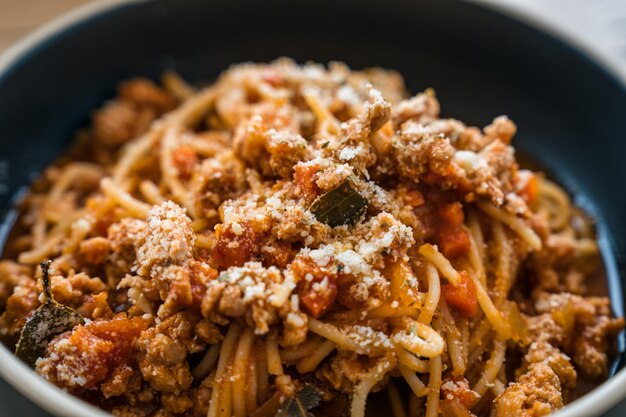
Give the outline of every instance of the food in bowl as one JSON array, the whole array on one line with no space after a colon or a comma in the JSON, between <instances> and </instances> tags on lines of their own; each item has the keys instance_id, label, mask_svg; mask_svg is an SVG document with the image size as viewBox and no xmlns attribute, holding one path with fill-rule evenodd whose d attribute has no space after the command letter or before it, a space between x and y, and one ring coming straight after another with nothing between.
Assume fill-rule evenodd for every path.
<instances>
[{"instance_id":1,"label":"food in bowl","mask_svg":"<svg viewBox=\"0 0 626 417\"><path fill-rule=\"evenodd\" d=\"M165 76L161 87L143 78L120 83L117 96L93 114L91 126L80 133L69 154L46 170L20 205L20 219L9 239L0 268L0 333L4 343L48 381L118 416L226 416L365 415L386 400L396 416L545 415L557 410L583 392L576 387L604 379L617 333L624 327L623 318L613 318L608 297L589 294L588 286L602 273L592 222L572 204L564 190L538 173L519 167L511 144L516 125L503 115L482 130L440 116L440 106L432 89L408 98L400 75L383 69L352 71L341 63L299 65L285 59L269 64L242 64L227 70L213 86L197 91L172 73ZM370 392L386 391L365 407Z\"/></svg>"}]
</instances>

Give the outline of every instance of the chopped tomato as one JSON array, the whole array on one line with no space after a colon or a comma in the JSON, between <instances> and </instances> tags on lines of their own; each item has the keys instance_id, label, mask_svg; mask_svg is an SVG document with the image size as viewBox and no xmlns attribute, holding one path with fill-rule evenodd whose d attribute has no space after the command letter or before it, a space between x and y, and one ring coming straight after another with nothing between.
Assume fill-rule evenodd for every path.
<instances>
[{"instance_id":1,"label":"chopped tomato","mask_svg":"<svg viewBox=\"0 0 626 417\"><path fill-rule=\"evenodd\" d=\"M136 349L135 345L140 335L148 326L148 321L141 317L127 318L126 314L120 314L109 320L97 320L85 325L78 325L73 330L61 334L54 338L47 347L48 351L44 360L50 363L45 373L47 378L55 382L55 384L71 392L82 393L93 388L106 379L112 370L124 365L132 365L135 360ZM71 374L81 378L81 382L77 384L75 379L70 380L66 377L57 379L59 372L63 370L70 370Z\"/></svg>"},{"instance_id":2,"label":"chopped tomato","mask_svg":"<svg viewBox=\"0 0 626 417\"><path fill-rule=\"evenodd\" d=\"M323 314L330 309L337 295L337 287L333 284L329 284L327 288L318 291L310 290L300 296L300 301L303 305L306 311L312 316L316 318L320 317Z\"/></svg>"},{"instance_id":3,"label":"chopped tomato","mask_svg":"<svg viewBox=\"0 0 626 417\"><path fill-rule=\"evenodd\" d=\"M462 376L456 376L445 379L441 389L443 395L443 399L450 400L457 400L464 408L471 408L472 404L478 399L478 394L472 391L468 380Z\"/></svg>"},{"instance_id":4,"label":"chopped tomato","mask_svg":"<svg viewBox=\"0 0 626 417\"><path fill-rule=\"evenodd\" d=\"M75 327L73 331L64 333L53 339L48 348L49 359L55 363L57 369L67 369L70 365L72 373L80 375L83 379L80 386L62 380L54 381L60 386L70 391L79 391L83 389L91 389L106 378L111 369L111 363L115 353L115 346L114 342L99 337L88 330L84 326L80 325Z\"/></svg>"},{"instance_id":5,"label":"chopped tomato","mask_svg":"<svg viewBox=\"0 0 626 417\"><path fill-rule=\"evenodd\" d=\"M318 318L331 308L335 301L337 294L337 281L338 275L336 271L332 271L331 268L318 266L314 261L308 258L297 258L291 265L292 270L298 282L298 293L300 301L306 312L316 318Z\"/></svg>"},{"instance_id":6,"label":"chopped tomato","mask_svg":"<svg viewBox=\"0 0 626 417\"><path fill-rule=\"evenodd\" d=\"M468 253L470 246L470 239L468 234L463 227L464 218L463 205L459 202L449 202L450 195L433 190L426 191L426 201L429 203L414 208L414 212L420 221L418 231L425 242L429 243L436 244L444 255L448 258L454 258Z\"/></svg>"},{"instance_id":7,"label":"chopped tomato","mask_svg":"<svg viewBox=\"0 0 626 417\"><path fill-rule=\"evenodd\" d=\"M458 256L466 254L469 250L470 245L469 236L465 229L457 226L457 227L450 229L445 228L440 231L438 238L438 245L446 258L454 258Z\"/></svg>"},{"instance_id":8,"label":"chopped tomato","mask_svg":"<svg viewBox=\"0 0 626 417\"><path fill-rule=\"evenodd\" d=\"M172 162L178 171L179 176L184 179L188 179L191 175L194 167L198 164L198 159L197 155L193 149L187 146L181 146L174 150L172 156Z\"/></svg>"},{"instance_id":9,"label":"chopped tomato","mask_svg":"<svg viewBox=\"0 0 626 417\"><path fill-rule=\"evenodd\" d=\"M525 177L525 181L523 185L519 191L519 195L529 204L533 203L537 200L539 192L539 186L537 176L527 171L524 171L529 173Z\"/></svg>"},{"instance_id":10,"label":"chopped tomato","mask_svg":"<svg viewBox=\"0 0 626 417\"><path fill-rule=\"evenodd\" d=\"M211 258L216 265L227 268L233 266L241 266L258 253L259 243L259 237L251 226L246 222L241 222L234 226L238 229L236 234L233 230L233 225L222 226L217 229L218 240L211 252Z\"/></svg>"},{"instance_id":11,"label":"chopped tomato","mask_svg":"<svg viewBox=\"0 0 626 417\"><path fill-rule=\"evenodd\" d=\"M134 359L134 346L141 332L148 327L148 322L141 317L127 318L125 314L119 314L110 320L101 320L93 321L84 327L88 332L97 337L114 343L114 349L110 353L109 364L116 366L123 364L130 364Z\"/></svg>"},{"instance_id":12,"label":"chopped tomato","mask_svg":"<svg viewBox=\"0 0 626 417\"><path fill-rule=\"evenodd\" d=\"M404 198L404 202L408 205L412 207L417 207L423 205L425 200L423 194L418 190L410 190L405 194Z\"/></svg>"},{"instance_id":13,"label":"chopped tomato","mask_svg":"<svg viewBox=\"0 0 626 417\"><path fill-rule=\"evenodd\" d=\"M294 182L300 189L307 201L312 201L321 193L321 189L317 185L315 181L318 168L316 165L304 164L299 164L294 167Z\"/></svg>"},{"instance_id":14,"label":"chopped tomato","mask_svg":"<svg viewBox=\"0 0 626 417\"><path fill-rule=\"evenodd\" d=\"M445 300L449 305L460 313L464 317L474 317L478 312L478 305L475 285L465 271L461 271L461 281L455 286L450 283L442 285L442 294Z\"/></svg>"}]
</instances>

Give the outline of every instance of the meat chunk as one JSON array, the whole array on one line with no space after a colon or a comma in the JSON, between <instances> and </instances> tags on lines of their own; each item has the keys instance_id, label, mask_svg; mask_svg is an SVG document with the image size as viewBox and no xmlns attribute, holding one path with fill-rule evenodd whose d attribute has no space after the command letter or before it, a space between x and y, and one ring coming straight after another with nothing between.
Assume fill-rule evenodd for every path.
<instances>
[{"instance_id":1,"label":"meat chunk","mask_svg":"<svg viewBox=\"0 0 626 417\"><path fill-rule=\"evenodd\" d=\"M245 170L246 168L243 162L230 151L220 153L216 157L205 159L201 164L197 166L192 176L191 187L195 196L195 200L200 212L210 219L214 221L218 218L218 212L217 210L222 202L239 196L243 193L247 186Z\"/></svg>"},{"instance_id":2,"label":"meat chunk","mask_svg":"<svg viewBox=\"0 0 626 417\"><path fill-rule=\"evenodd\" d=\"M531 344L524 358L524 362L530 365L540 363L544 364L550 367L558 377L562 388L572 389L576 387L577 374L568 356L546 341L540 340Z\"/></svg>"},{"instance_id":3,"label":"meat chunk","mask_svg":"<svg viewBox=\"0 0 626 417\"><path fill-rule=\"evenodd\" d=\"M544 416L552 413L563 407L563 403L559 378L549 365L538 363L532 365L525 374L520 377L518 381L510 385L495 399L495 417L502 417L515 416L526 417L535 417Z\"/></svg>"},{"instance_id":4,"label":"meat chunk","mask_svg":"<svg viewBox=\"0 0 626 417\"><path fill-rule=\"evenodd\" d=\"M492 123L484 128L485 138L490 142L494 140L499 140L503 143L506 144L510 143L513 137L517 133L517 128L515 124L506 116L500 116L495 118Z\"/></svg>"},{"instance_id":5,"label":"meat chunk","mask_svg":"<svg viewBox=\"0 0 626 417\"><path fill-rule=\"evenodd\" d=\"M77 273L67 276L55 275L51 277L52 292L57 301L72 308L78 309L89 319L103 318L110 318L112 313L106 301L106 285L98 278L93 278L83 273ZM16 343L22 328L30 315L40 304L40 295L42 291L42 287L36 280L29 277L22 277L18 285L13 288L13 292L6 302L6 308L0 318L0 336L7 344L12 345Z\"/></svg>"},{"instance_id":6,"label":"meat chunk","mask_svg":"<svg viewBox=\"0 0 626 417\"><path fill-rule=\"evenodd\" d=\"M58 302L76 309L82 306L87 296L97 294L106 291L107 287L103 281L96 277L91 277L84 273L70 274L66 277L58 275L51 276L52 290L55 298Z\"/></svg>"},{"instance_id":7,"label":"meat chunk","mask_svg":"<svg viewBox=\"0 0 626 417\"><path fill-rule=\"evenodd\" d=\"M606 377L608 370L608 354L611 348L610 342L624 327L624 321L623 317L615 319L602 314L593 325L583 326L581 333L577 332L573 344L573 360L579 370L592 378L599 378Z\"/></svg>"},{"instance_id":8,"label":"meat chunk","mask_svg":"<svg viewBox=\"0 0 626 417\"><path fill-rule=\"evenodd\" d=\"M107 236L109 242L110 252L107 261L107 275L118 280L129 274L136 261L136 256L135 245L143 234L147 224L141 220L129 218L124 218L118 222L112 224L108 227Z\"/></svg>"},{"instance_id":9,"label":"meat chunk","mask_svg":"<svg viewBox=\"0 0 626 417\"><path fill-rule=\"evenodd\" d=\"M94 237L81 242L79 246L79 253L87 264L96 265L100 265L104 263L109 253L110 248L109 245L109 241L103 237Z\"/></svg>"},{"instance_id":10,"label":"meat chunk","mask_svg":"<svg viewBox=\"0 0 626 417\"><path fill-rule=\"evenodd\" d=\"M393 109L392 114L392 118L395 129L397 129L409 119L418 123L428 123L438 118L440 111L440 105L433 93L429 91L417 95L408 100L403 101L397 104Z\"/></svg>"},{"instance_id":11,"label":"meat chunk","mask_svg":"<svg viewBox=\"0 0 626 417\"><path fill-rule=\"evenodd\" d=\"M342 134L346 139L354 144L365 141L374 133L380 129L391 117L391 104L385 100L379 91L370 86L369 93L369 99L365 104L363 112L358 116L346 122L342 129Z\"/></svg>"},{"instance_id":12,"label":"meat chunk","mask_svg":"<svg viewBox=\"0 0 626 417\"><path fill-rule=\"evenodd\" d=\"M149 109L138 110L132 103L122 101L113 101L104 106L104 107L94 114L92 122L93 126L93 133L96 140L111 148L125 143L144 132L148 127L150 122L155 118L155 114Z\"/></svg>"},{"instance_id":13,"label":"meat chunk","mask_svg":"<svg viewBox=\"0 0 626 417\"><path fill-rule=\"evenodd\" d=\"M266 148L270 156L269 165L275 175L284 178L290 178L292 174L294 165L302 161L310 160L311 152L306 140L299 135L288 132L281 132L271 129L266 134Z\"/></svg>"},{"instance_id":14,"label":"meat chunk","mask_svg":"<svg viewBox=\"0 0 626 417\"><path fill-rule=\"evenodd\" d=\"M243 317L249 325L255 327L255 334L266 334L269 330L269 326L281 320L290 320L291 331L297 331L292 327L306 329L307 321L305 316L299 312L297 302L292 302L291 294L295 287L295 283L292 277L286 276L274 266L264 268L260 262L249 262L240 267L232 267L220 273L217 279L207 283L207 291L202 303L202 312L205 317L211 317L216 313L229 317Z\"/></svg>"},{"instance_id":15,"label":"meat chunk","mask_svg":"<svg viewBox=\"0 0 626 417\"><path fill-rule=\"evenodd\" d=\"M404 123L398 137L398 141L393 150L393 154L400 174L409 179L416 181L423 179L426 174L430 172L442 176L446 175L454 154L454 149L447 138L436 135L424 134L421 125L412 121Z\"/></svg>"},{"instance_id":16,"label":"meat chunk","mask_svg":"<svg viewBox=\"0 0 626 417\"><path fill-rule=\"evenodd\" d=\"M567 293L553 294L537 292L535 306L539 312L547 312L560 321L560 325L564 332L563 336L565 345L579 371L593 378L599 378L607 374L608 366L608 355L611 350L610 340L624 327L624 318L613 318L609 307L610 303L607 297L584 297Z\"/></svg>"},{"instance_id":17,"label":"meat chunk","mask_svg":"<svg viewBox=\"0 0 626 417\"><path fill-rule=\"evenodd\" d=\"M166 267L170 265L184 265L192 256L192 252L196 237L191 227L191 221L182 208L169 200L159 206L153 207L148 214L147 225L139 237L139 241L135 242L138 273L144 275L157 276Z\"/></svg>"},{"instance_id":18,"label":"meat chunk","mask_svg":"<svg viewBox=\"0 0 626 417\"><path fill-rule=\"evenodd\" d=\"M188 389L193 381L188 364L186 360L188 353L196 353L203 349L205 344L196 338L194 329L199 320L199 316L188 313L178 313L166 319L162 323L143 332L137 344L140 353L139 369L144 378L154 390L164 393L177 393Z\"/></svg>"},{"instance_id":19,"label":"meat chunk","mask_svg":"<svg viewBox=\"0 0 626 417\"><path fill-rule=\"evenodd\" d=\"M137 391L141 385L141 379L135 370L130 366L125 366L123 365L113 370L109 378L101 384L101 390L105 398L109 398L122 395L127 392L133 391Z\"/></svg>"},{"instance_id":20,"label":"meat chunk","mask_svg":"<svg viewBox=\"0 0 626 417\"><path fill-rule=\"evenodd\" d=\"M352 352L340 351L316 371L316 377L327 383L334 389L349 394L353 393L355 387L370 371L376 367L378 362L388 360L384 358L360 356ZM387 384L387 376L372 389L372 393L378 391Z\"/></svg>"},{"instance_id":21,"label":"meat chunk","mask_svg":"<svg viewBox=\"0 0 626 417\"><path fill-rule=\"evenodd\" d=\"M30 268L18 264L12 261L0 261L0 311L3 311L7 304L7 302L14 290L21 282L25 281L32 280Z\"/></svg>"},{"instance_id":22,"label":"meat chunk","mask_svg":"<svg viewBox=\"0 0 626 417\"><path fill-rule=\"evenodd\" d=\"M175 99L164 90L148 79L142 78L134 78L120 83L118 90L118 95L121 100L127 101L139 106L143 106L152 108L160 114L172 109L176 103Z\"/></svg>"},{"instance_id":23,"label":"meat chunk","mask_svg":"<svg viewBox=\"0 0 626 417\"><path fill-rule=\"evenodd\" d=\"M298 129L290 118L291 110L289 106L283 106L277 109L270 106L264 106L259 112L243 123L236 129L233 139L233 144L236 155L249 165L256 168L264 177L272 177L279 176L285 178L290 177L295 163L309 159L310 155L310 149L306 140L299 134Z\"/></svg>"},{"instance_id":24,"label":"meat chunk","mask_svg":"<svg viewBox=\"0 0 626 417\"><path fill-rule=\"evenodd\" d=\"M33 311L40 305L39 298L40 292L35 280L25 280L13 289L13 293L9 297L6 303L6 308L0 317L0 335L3 341L10 346L14 346L17 342L21 331L29 315Z\"/></svg>"},{"instance_id":25,"label":"meat chunk","mask_svg":"<svg viewBox=\"0 0 626 417\"><path fill-rule=\"evenodd\" d=\"M409 180L428 183L443 189L454 189L461 195L471 200L479 196L486 196L495 204L499 206L505 203L505 196L514 190L514 175L517 169L512 148L497 140L493 141L477 152L455 148L452 138L445 136L437 126L426 125L410 120L402 125L396 137L392 155L398 173ZM453 141L458 143L458 137ZM473 147L479 149L479 145ZM448 133L457 134L453 131Z\"/></svg>"},{"instance_id":26,"label":"meat chunk","mask_svg":"<svg viewBox=\"0 0 626 417\"><path fill-rule=\"evenodd\" d=\"M92 128L94 139L107 147L118 147L146 131L152 121L165 112L173 108L176 103L175 99L148 79L136 78L119 84L117 97L95 112L92 118Z\"/></svg>"}]
</instances>

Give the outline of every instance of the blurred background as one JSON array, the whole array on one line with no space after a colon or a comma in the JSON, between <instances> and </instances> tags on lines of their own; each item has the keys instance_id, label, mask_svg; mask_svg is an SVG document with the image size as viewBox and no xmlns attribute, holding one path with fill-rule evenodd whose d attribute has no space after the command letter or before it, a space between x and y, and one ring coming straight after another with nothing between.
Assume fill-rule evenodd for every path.
<instances>
[{"instance_id":1,"label":"blurred background","mask_svg":"<svg viewBox=\"0 0 626 417\"><path fill-rule=\"evenodd\" d=\"M470 0L506 13L515 15L539 29L553 33L575 45L606 66L626 83L626 0ZM0 0L0 52L38 26L72 8L85 4L94 0Z\"/></svg>"}]
</instances>

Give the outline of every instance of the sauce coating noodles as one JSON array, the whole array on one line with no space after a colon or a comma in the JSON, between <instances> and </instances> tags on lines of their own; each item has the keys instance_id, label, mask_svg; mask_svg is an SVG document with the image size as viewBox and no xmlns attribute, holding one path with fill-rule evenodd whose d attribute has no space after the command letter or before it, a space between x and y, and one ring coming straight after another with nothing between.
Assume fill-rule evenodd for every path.
<instances>
[{"instance_id":1,"label":"sauce coating noodles","mask_svg":"<svg viewBox=\"0 0 626 417\"><path fill-rule=\"evenodd\" d=\"M120 83L117 96L94 113L91 126L79 134L74 148L64 159L47 169L21 204L21 217L0 264L0 335L7 346L14 347L27 318L39 305L39 262L52 260L52 292L56 301L76 310L87 320L70 331L51 336L44 356L37 361L35 371L56 385L119 416L272 416L310 385L319 404L310 411L315 415L362 417L371 412L370 393L384 391L395 417L546 415L561 408L576 395L577 381L605 379L614 336L623 328L623 318L613 318L607 297L587 296L586 277L595 275L599 256L592 225L572 204L566 191L540 174L519 168L511 143L516 125L503 115L482 130L441 116L439 104L432 89L408 98L399 74L378 68L354 72L342 64L300 66L285 58L270 64L243 64L230 68L210 87L198 91L174 73L165 74L161 87L143 78Z\"/></svg>"}]
</instances>

